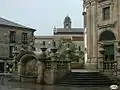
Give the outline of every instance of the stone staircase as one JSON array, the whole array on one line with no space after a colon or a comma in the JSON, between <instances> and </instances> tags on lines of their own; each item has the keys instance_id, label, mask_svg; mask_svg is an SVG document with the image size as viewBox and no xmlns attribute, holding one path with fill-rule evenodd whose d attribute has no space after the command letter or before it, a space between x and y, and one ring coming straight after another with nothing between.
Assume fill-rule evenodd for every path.
<instances>
[{"instance_id":1,"label":"stone staircase","mask_svg":"<svg viewBox=\"0 0 120 90\"><path fill-rule=\"evenodd\" d=\"M101 86L109 86L117 83L115 83L115 82L111 80L107 77L102 74L101 74L98 72L72 72L70 73L61 80L57 85L62 86L76 86L74 87L79 86L86 86L84 87L89 86L96 87L96 86L100 87Z\"/></svg>"}]
</instances>

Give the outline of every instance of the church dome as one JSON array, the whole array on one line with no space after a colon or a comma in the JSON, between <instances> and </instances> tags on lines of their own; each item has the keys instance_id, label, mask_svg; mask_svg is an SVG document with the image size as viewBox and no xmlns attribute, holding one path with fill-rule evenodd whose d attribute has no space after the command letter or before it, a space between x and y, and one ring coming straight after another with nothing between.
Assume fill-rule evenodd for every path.
<instances>
[{"instance_id":1,"label":"church dome","mask_svg":"<svg viewBox=\"0 0 120 90\"><path fill-rule=\"evenodd\" d=\"M64 23L71 23L71 18L68 16L66 16L64 20Z\"/></svg>"}]
</instances>

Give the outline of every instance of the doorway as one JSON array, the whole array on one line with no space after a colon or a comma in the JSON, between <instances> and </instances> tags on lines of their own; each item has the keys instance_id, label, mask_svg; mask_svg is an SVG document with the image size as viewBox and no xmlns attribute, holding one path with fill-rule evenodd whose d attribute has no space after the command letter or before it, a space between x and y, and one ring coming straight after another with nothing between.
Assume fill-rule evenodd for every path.
<instances>
[{"instance_id":1,"label":"doorway","mask_svg":"<svg viewBox=\"0 0 120 90\"><path fill-rule=\"evenodd\" d=\"M103 69L113 69L114 67L114 63L113 63L115 58L114 51L114 45L113 44L111 45L104 45L104 50L105 50L103 64Z\"/></svg>"},{"instance_id":2,"label":"doorway","mask_svg":"<svg viewBox=\"0 0 120 90\"><path fill-rule=\"evenodd\" d=\"M4 63L2 62L0 62L0 73L3 73L4 71Z\"/></svg>"},{"instance_id":3,"label":"doorway","mask_svg":"<svg viewBox=\"0 0 120 90\"><path fill-rule=\"evenodd\" d=\"M102 42L103 42L103 47L105 52L103 53L105 54L102 54L104 58L103 61L103 70L108 69L113 69L114 68L115 54L115 48L114 50L115 46L114 48L114 42L112 41L116 40L116 38L113 32L109 30L105 30L107 31L102 32L99 38L99 41Z\"/></svg>"}]
</instances>

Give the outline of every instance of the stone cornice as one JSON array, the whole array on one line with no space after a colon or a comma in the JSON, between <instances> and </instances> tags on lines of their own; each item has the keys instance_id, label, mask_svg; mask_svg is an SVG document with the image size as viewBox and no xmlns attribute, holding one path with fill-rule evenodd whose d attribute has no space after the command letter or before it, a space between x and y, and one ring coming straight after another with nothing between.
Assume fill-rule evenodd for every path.
<instances>
[{"instance_id":1,"label":"stone cornice","mask_svg":"<svg viewBox=\"0 0 120 90\"><path fill-rule=\"evenodd\" d=\"M109 0L106 0L106 1L99 3L98 2L99 7L103 7L113 5L115 4Z\"/></svg>"},{"instance_id":2,"label":"stone cornice","mask_svg":"<svg viewBox=\"0 0 120 90\"><path fill-rule=\"evenodd\" d=\"M87 9L89 6L93 6L96 5L96 0L85 0L84 3L83 7L84 6L86 6Z\"/></svg>"},{"instance_id":3,"label":"stone cornice","mask_svg":"<svg viewBox=\"0 0 120 90\"><path fill-rule=\"evenodd\" d=\"M107 2L111 2L109 3L113 4L113 0L97 0L98 3Z\"/></svg>"},{"instance_id":4,"label":"stone cornice","mask_svg":"<svg viewBox=\"0 0 120 90\"><path fill-rule=\"evenodd\" d=\"M99 3L104 1L106 0L97 0L98 2Z\"/></svg>"},{"instance_id":5,"label":"stone cornice","mask_svg":"<svg viewBox=\"0 0 120 90\"><path fill-rule=\"evenodd\" d=\"M103 24L99 24L96 26L100 29L111 27L115 27L115 26L117 22L116 21L112 23Z\"/></svg>"}]
</instances>

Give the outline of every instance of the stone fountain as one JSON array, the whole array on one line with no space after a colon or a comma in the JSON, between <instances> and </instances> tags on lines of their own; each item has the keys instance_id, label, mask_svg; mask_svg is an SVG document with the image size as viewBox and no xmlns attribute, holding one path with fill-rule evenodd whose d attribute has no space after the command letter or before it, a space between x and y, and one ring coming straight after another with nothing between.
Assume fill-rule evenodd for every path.
<instances>
[{"instance_id":1,"label":"stone fountain","mask_svg":"<svg viewBox=\"0 0 120 90\"><path fill-rule=\"evenodd\" d=\"M50 55L49 57L46 53L47 48L45 42L44 40L41 47L40 45L40 48L42 52L43 53L37 53L39 52L35 53L37 52L33 49L33 44L28 45L28 48L26 49L23 48L19 50L14 50L14 58L16 63L17 61L17 66L14 67L18 68L14 70L17 70L18 80L21 82L29 82L43 84L54 84L61 80L63 76L69 73L70 71L70 59L67 59L70 57L66 57L66 59L62 60L59 54L59 52L57 52L56 44L55 41L52 41L51 46L52 46L50 50L51 52L50 51Z\"/></svg>"}]
</instances>

